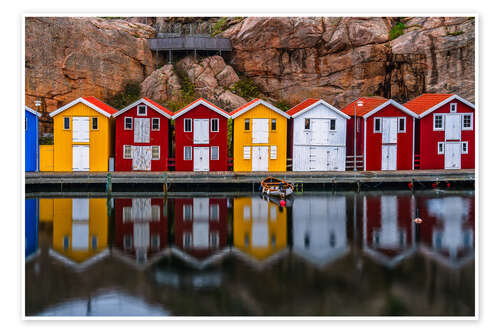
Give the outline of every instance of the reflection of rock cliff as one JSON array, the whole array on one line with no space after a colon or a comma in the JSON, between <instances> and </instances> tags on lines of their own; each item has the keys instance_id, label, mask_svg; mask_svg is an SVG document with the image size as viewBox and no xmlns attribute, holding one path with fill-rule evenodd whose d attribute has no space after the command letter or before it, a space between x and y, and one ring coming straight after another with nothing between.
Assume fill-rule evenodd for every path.
<instances>
[{"instance_id":1,"label":"reflection of rock cliff","mask_svg":"<svg viewBox=\"0 0 500 333\"><path fill-rule=\"evenodd\" d=\"M280 100L290 105L309 97L320 97L341 108L359 95L379 95L405 101L423 92L454 92L474 102L474 19L466 18L285 18L250 17L223 21L220 35L232 39L233 53L225 57L226 61L217 56L195 60L190 55L169 66L160 58L160 68L155 71L155 61L146 41L156 33L150 25L160 26L167 24L159 18L126 20L91 18L26 18L26 103L33 107L35 99L42 99L44 110L51 111L79 96L90 95L105 99L121 91L128 81L142 82L142 94L164 103L179 99L182 94L182 81L187 77L195 87L195 92L229 109L240 106L246 100L232 92L231 86L241 79L242 73L256 83L263 97L273 101ZM390 41L391 32L397 23L403 27L402 35ZM215 18L208 18L201 25L217 25ZM176 22L166 22L182 27L185 22L178 18Z\"/></svg>"}]
</instances>

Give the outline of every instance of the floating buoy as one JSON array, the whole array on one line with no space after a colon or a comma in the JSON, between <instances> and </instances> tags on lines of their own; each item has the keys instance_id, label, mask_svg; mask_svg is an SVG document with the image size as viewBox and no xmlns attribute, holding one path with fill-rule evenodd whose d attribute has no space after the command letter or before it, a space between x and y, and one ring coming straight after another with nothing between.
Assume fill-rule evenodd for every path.
<instances>
[{"instance_id":1,"label":"floating buoy","mask_svg":"<svg viewBox=\"0 0 500 333\"><path fill-rule=\"evenodd\" d=\"M280 200L280 205L281 207L285 207L286 203L287 202L283 199Z\"/></svg>"},{"instance_id":2,"label":"floating buoy","mask_svg":"<svg viewBox=\"0 0 500 333\"><path fill-rule=\"evenodd\" d=\"M414 220L415 223L417 224L421 224L423 221L420 217L416 217Z\"/></svg>"},{"instance_id":3,"label":"floating buoy","mask_svg":"<svg viewBox=\"0 0 500 333\"><path fill-rule=\"evenodd\" d=\"M432 188L434 189L438 186L438 182L434 182L433 184L432 182Z\"/></svg>"},{"instance_id":4,"label":"floating buoy","mask_svg":"<svg viewBox=\"0 0 500 333\"><path fill-rule=\"evenodd\" d=\"M451 185L450 182L447 182L446 186L447 184L447 188L450 188Z\"/></svg>"},{"instance_id":5,"label":"floating buoy","mask_svg":"<svg viewBox=\"0 0 500 333\"><path fill-rule=\"evenodd\" d=\"M414 186L412 182L409 182L408 184L408 188L411 190L413 190L413 186Z\"/></svg>"}]
</instances>

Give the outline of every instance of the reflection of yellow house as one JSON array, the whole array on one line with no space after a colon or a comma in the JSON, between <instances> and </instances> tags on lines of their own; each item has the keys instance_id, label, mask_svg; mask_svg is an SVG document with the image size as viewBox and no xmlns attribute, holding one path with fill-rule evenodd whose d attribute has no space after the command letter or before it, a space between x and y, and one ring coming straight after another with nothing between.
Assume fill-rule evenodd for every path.
<instances>
[{"instance_id":1,"label":"reflection of yellow house","mask_svg":"<svg viewBox=\"0 0 500 333\"><path fill-rule=\"evenodd\" d=\"M107 203L105 198L59 198L53 199L54 205L53 234L52 253L56 258L60 259L64 262L77 267L84 266L107 254L108 236L108 226Z\"/></svg>"},{"instance_id":2,"label":"reflection of yellow house","mask_svg":"<svg viewBox=\"0 0 500 333\"><path fill-rule=\"evenodd\" d=\"M233 218L234 222L233 229L233 242L235 247L240 251L254 259L260 262L270 258L277 254L287 247L287 225L286 208L281 208L274 203L266 201L259 197L234 198Z\"/></svg>"},{"instance_id":3,"label":"reflection of yellow house","mask_svg":"<svg viewBox=\"0 0 500 333\"><path fill-rule=\"evenodd\" d=\"M233 132L234 138L233 147L234 171L239 172L262 171L275 171L282 172L286 171L287 151L287 120L290 116L281 110L266 102L259 99L255 99L230 113L233 120Z\"/></svg>"},{"instance_id":4,"label":"reflection of yellow house","mask_svg":"<svg viewBox=\"0 0 500 333\"><path fill-rule=\"evenodd\" d=\"M54 210L54 199L50 198L40 198L39 201L39 222L42 223L51 223L53 222Z\"/></svg>"}]
</instances>

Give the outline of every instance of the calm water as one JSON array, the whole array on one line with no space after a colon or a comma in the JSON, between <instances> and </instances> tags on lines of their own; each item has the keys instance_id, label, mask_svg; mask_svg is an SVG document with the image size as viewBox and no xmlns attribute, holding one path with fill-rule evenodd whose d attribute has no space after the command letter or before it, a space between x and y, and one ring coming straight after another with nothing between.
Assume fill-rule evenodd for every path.
<instances>
[{"instance_id":1,"label":"calm water","mask_svg":"<svg viewBox=\"0 0 500 333\"><path fill-rule=\"evenodd\" d=\"M96 316L235 315L308 315L433 315L474 316L475 285L474 276L474 191L468 191L390 192L304 194L289 200L285 208L258 196L207 197L185 198L180 197L94 198L26 198L26 223L25 306L27 316ZM424 220L420 225L413 222L416 213Z\"/></svg>"}]
</instances>

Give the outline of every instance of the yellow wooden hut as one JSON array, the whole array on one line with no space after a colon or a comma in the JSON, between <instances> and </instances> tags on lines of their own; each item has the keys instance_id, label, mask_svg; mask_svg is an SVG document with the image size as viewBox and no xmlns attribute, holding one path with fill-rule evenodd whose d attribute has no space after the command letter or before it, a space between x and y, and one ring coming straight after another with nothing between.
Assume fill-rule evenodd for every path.
<instances>
[{"instance_id":1,"label":"yellow wooden hut","mask_svg":"<svg viewBox=\"0 0 500 333\"><path fill-rule=\"evenodd\" d=\"M54 149L41 149L41 171L108 171L109 159L112 155L113 132L111 115L118 111L94 97L81 97L49 114L54 120ZM53 163L49 163L52 158Z\"/></svg>"},{"instance_id":2,"label":"yellow wooden hut","mask_svg":"<svg viewBox=\"0 0 500 333\"><path fill-rule=\"evenodd\" d=\"M290 116L286 113L270 104L260 99L255 99L230 113L233 120L233 171L238 172L267 171L282 172L286 171L287 153L287 120Z\"/></svg>"}]
</instances>

